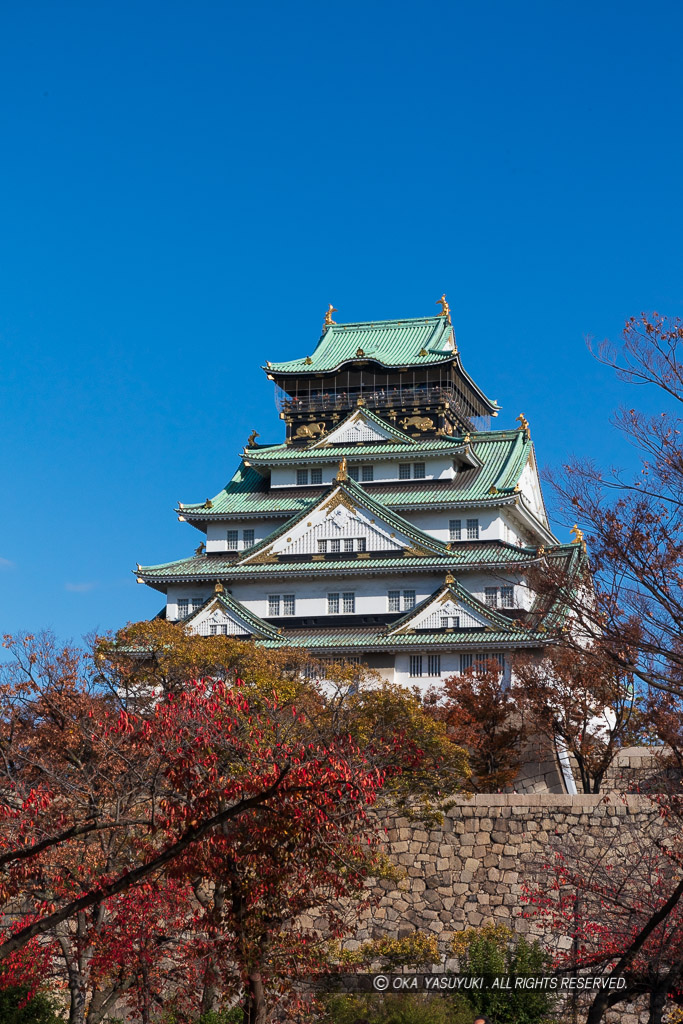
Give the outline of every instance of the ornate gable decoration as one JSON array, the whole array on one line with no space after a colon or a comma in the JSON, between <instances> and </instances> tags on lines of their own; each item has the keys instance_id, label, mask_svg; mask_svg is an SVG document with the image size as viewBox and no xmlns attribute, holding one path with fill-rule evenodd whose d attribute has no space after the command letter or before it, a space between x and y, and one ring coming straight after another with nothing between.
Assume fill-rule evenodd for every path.
<instances>
[{"instance_id":1,"label":"ornate gable decoration","mask_svg":"<svg viewBox=\"0 0 683 1024\"><path fill-rule=\"evenodd\" d=\"M258 636L267 634L267 628L262 633L255 626L253 622L248 621L249 617L240 615L238 609L227 606L225 601L216 596L191 615L184 621L184 625L194 633L202 636L217 635L227 635L235 637Z\"/></svg>"},{"instance_id":2,"label":"ornate gable decoration","mask_svg":"<svg viewBox=\"0 0 683 1024\"><path fill-rule=\"evenodd\" d=\"M507 627L496 613L487 614L487 609L474 598L457 591L462 590L456 583L441 588L430 598L420 604L413 613L402 617L388 632L398 634L420 630L438 631L444 629L460 630L493 628L499 631Z\"/></svg>"},{"instance_id":3,"label":"ornate gable decoration","mask_svg":"<svg viewBox=\"0 0 683 1024\"><path fill-rule=\"evenodd\" d=\"M323 448L332 445L343 444L348 445L357 442L371 443L401 440L409 444L413 439L400 433L396 429L382 423L377 417L373 417L360 407L335 428L314 444L311 448Z\"/></svg>"},{"instance_id":4,"label":"ornate gable decoration","mask_svg":"<svg viewBox=\"0 0 683 1024\"><path fill-rule=\"evenodd\" d=\"M392 551L401 554L407 553L427 556L432 553L425 549L416 549L414 540L382 520L378 513L364 507L360 497L350 495L343 486L337 486L332 492L324 496L314 508L310 509L283 531L271 543L251 557L245 557L240 564L269 560L275 560L275 556L314 556L323 554L346 553L353 559L357 554Z\"/></svg>"}]
</instances>

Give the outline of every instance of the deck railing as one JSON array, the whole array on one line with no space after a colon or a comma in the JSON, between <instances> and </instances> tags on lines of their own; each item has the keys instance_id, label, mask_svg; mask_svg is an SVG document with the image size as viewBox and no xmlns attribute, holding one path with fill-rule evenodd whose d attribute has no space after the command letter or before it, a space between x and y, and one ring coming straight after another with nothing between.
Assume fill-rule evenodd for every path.
<instances>
[{"instance_id":1,"label":"deck railing","mask_svg":"<svg viewBox=\"0 0 683 1024\"><path fill-rule=\"evenodd\" d=\"M341 412L356 407L359 403L373 409L398 410L448 402L462 420L471 423L481 429L487 429L482 425L483 421L491 422L489 417L475 416L466 410L461 397L453 387L426 384L407 387L371 388L351 388L347 391L314 391L291 396L277 386L275 397L278 410L287 414Z\"/></svg>"}]
</instances>

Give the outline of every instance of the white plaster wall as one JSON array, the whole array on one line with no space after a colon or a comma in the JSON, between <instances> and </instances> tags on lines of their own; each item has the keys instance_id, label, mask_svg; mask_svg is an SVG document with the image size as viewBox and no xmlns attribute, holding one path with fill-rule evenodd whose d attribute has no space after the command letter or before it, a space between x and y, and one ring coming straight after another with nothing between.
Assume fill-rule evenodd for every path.
<instances>
[{"instance_id":1,"label":"white plaster wall","mask_svg":"<svg viewBox=\"0 0 683 1024\"><path fill-rule=\"evenodd\" d=\"M254 529L254 543L258 543L283 524L284 519L259 519L255 518L250 520L244 519L237 519L230 521L212 522L207 525L206 552L228 551L227 538L228 529L237 530L239 534L238 547L239 551L245 550L246 546L243 539L244 529Z\"/></svg>"},{"instance_id":2,"label":"white plaster wall","mask_svg":"<svg viewBox=\"0 0 683 1024\"><path fill-rule=\"evenodd\" d=\"M203 603L214 591L214 584L173 584L168 587L166 610L166 616L169 621L176 621L178 617L177 602L179 598L199 598Z\"/></svg>"},{"instance_id":3,"label":"white plaster wall","mask_svg":"<svg viewBox=\"0 0 683 1024\"><path fill-rule=\"evenodd\" d=\"M483 540L505 540L503 521L499 510L468 509L464 507L458 507L453 509L437 511L427 510L415 512L411 511L399 512L403 517L424 532L438 540L445 543L450 540L449 524L450 519L460 519L462 524L462 536L466 541L466 519L475 517L479 522L479 538Z\"/></svg>"},{"instance_id":4,"label":"white plaster wall","mask_svg":"<svg viewBox=\"0 0 683 1024\"><path fill-rule=\"evenodd\" d=\"M414 654L422 654L422 665L424 674L428 669L428 654L440 654L441 664L440 662L441 672L439 676L432 676L410 677L410 653L397 653L395 659L394 682L407 687L418 687L423 693L432 687L436 687L448 677L461 672L461 660L459 651L444 651L440 652L432 648L421 651L410 652ZM500 651L495 653L504 654L504 678L509 684L511 657L512 651ZM476 654L476 651L466 652Z\"/></svg>"},{"instance_id":5,"label":"white plaster wall","mask_svg":"<svg viewBox=\"0 0 683 1024\"><path fill-rule=\"evenodd\" d=\"M294 594L296 602L295 612L297 616L314 616L327 615L327 593L355 592L356 616L384 614L388 612L387 590L414 590L416 594L416 604L428 597L438 588L441 582L441 578L412 575L382 577L362 576L347 578L325 578L318 580L287 580L263 582L237 582L229 586L233 596L251 611L262 617L268 617L268 594Z\"/></svg>"},{"instance_id":6,"label":"white plaster wall","mask_svg":"<svg viewBox=\"0 0 683 1024\"><path fill-rule=\"evenodd\" d=\"M522 493L542 522L547 523L547 520L543 504L539 479L535 464L530 460L527 464L522 472L519 483Z\"/></svg>"},{"instance_id":7,"label":"white plaster wall","mask_svg":"<svg viewBox=\"0 0 683 1024\"><path fill-rule=\"evenodd\" d=\"M425 462L425 479L451 479L456 475L452 458L439 457L427 458L420 454L400 459L404 463ZM352 465L373 465L373 481L395 481L399 479L399 460L377 460L370 457L352 461ZM308 468L310 474L311 466L289 466L283 467L273 467L271 471L271 488L301 486L296 483L296 468ZM330 457L330 464L323 464L322 469L323 484L330 484L336 476L339 467L340 455ZM315 468L321 468L319 463Z\"/></svg>"},{"instance_id":8,"label":"white plaster wall","mask_svg":"<svg viewBox=\"0 0 683 1024\"><path fill-rule=\"evenodd\" d=\"M356 596L355 614L359 616L388 613L388 590L415 590L417 604L433 594L443 582L442 575L402 574L398 572L381 576L363 575L360 562L358 576L338 578L323 576L314 580L288 578L283 574L280 580L236 581L229 585L230 592L251 611L262 617L268 617L268 594L295 594L295 615L309 617L327 615L327 593L353 592ZM515 588L515 607L529 610L534 598L519 574L487 573L469 573L458 576L459 581L466 589L484 603L485 587L512 584ZM177 599L200 597L204 600L214 592L214 584L188 584L169 585L167 604L167 616L171 621L177 619Z\"/></svg>"}]
</instances>

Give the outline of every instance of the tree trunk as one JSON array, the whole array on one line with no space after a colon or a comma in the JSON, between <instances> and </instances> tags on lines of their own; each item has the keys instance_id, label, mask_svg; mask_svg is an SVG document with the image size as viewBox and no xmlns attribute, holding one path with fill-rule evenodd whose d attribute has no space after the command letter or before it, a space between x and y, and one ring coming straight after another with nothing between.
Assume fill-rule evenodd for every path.
<instances>
[{"instance_id":1,"label":"tree trunk","mask_svg":"<svg viewBox=\"0 0 683 1024\"><path fill-rule=\"evenodd\" d=\"M649 1015L648 1024L662 1024L668 987L668 983L666 985L653 988L650 994Z\"/></svg>"},{"instance_id":2,"label":"tree trunk","mask_svg":"<svg viewBox=\"0 0 683 1024\"><path fill-rule=\"evenodd\" d=\"M243 1024L267 1024L267 1018L265 994L262 978L260 972L255 972L249 975L248 985L245 996Z\"/></svg>"}]
</instances>

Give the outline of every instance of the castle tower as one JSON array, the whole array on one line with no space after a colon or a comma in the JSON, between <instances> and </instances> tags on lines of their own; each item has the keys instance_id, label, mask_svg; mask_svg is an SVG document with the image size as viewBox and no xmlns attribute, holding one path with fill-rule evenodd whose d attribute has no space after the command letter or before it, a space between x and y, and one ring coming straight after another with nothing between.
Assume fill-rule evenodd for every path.
<instances>
[{"instance_id":1,"label":"castle tower","mask_svg":"<svg viewBox=\"0 0 683 1024\"><path fill-rule=\"evenodd\" d=\"M528 424L523 416L515 429L490 430L490 420L499 410L466 373L461 361L444 296L441 315L426 318L345 324L333 323L330 310L316 347L309 356L263 367L275 387L277 407L287 430L284 442L257 444L255 431L247 441L239 467L229 484L209 501L179 505L177 515L206 536L194 556L156 566L138 566L138 580L166 594L165 617L203 635L223 633L273 647L292 645L309 649L314 662L357 660L400 683L428 686L475 663L508 666L512 650L543 645L543 618L523 580L525 567L541 558L574 559L581 544L560 545L549 528Z\"/></svg>"}]
</instances>

